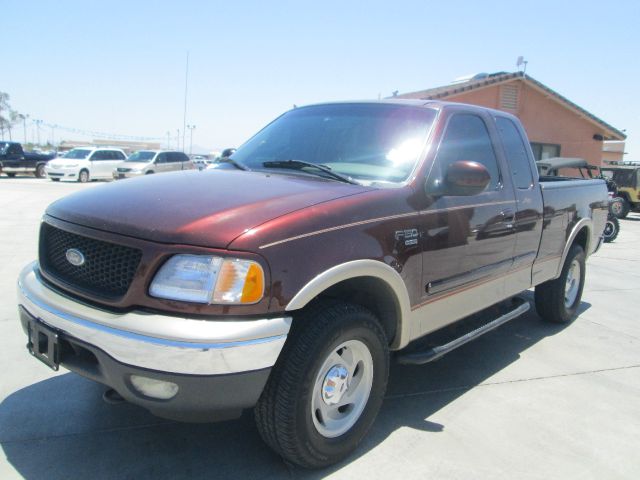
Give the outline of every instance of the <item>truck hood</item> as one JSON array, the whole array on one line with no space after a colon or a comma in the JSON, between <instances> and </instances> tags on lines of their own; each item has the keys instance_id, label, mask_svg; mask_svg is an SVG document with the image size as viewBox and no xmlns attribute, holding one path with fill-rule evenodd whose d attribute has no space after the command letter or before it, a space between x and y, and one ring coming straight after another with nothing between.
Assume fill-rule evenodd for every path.
<instances>
[{"instance_id":1,"label":"truck hood","mask_svg":"<svg viewBox=\"0 0 640 480\"><path fill-rule=\"evenodd\" d=\"M240 235L265 222L300 209L335 199L368 191L366 187L295 174L288 175L241 171L212 170L208 171L184 171L148 176L116 182L72 194L50 205L46 213L55 218L84 226L156 242L224 248Z\"/></svg>"}]
</instances>

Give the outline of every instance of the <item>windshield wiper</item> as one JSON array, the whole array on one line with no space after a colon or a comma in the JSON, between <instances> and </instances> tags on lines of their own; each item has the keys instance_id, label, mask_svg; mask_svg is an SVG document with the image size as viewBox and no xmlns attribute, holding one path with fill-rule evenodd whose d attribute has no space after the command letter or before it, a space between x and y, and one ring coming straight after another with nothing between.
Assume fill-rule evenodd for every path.
<instances>
[{"instance_id":1,"label":"windshield wiper","mask_svg":"<svg viewBox=\"0 0 640 480\"><path fill-rule=\"evenodd\" d=\"M350 177L333 171L330 167L322 164L317 164L301 160L291 159L287 160L279 160L263 162L263 166L266 168L274 168L293 169L300 170L304 168L313 168L322 172L332 178L339 181L351 184L358 185L360 184ZM322 173L318 175L325 177Z\"/></svg>"}]
</instances>

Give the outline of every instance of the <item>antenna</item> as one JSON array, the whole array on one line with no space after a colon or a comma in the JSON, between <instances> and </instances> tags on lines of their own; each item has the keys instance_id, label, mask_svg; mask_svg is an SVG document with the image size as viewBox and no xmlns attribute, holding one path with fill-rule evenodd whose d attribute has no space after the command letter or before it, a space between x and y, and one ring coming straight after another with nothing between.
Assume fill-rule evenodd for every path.
<instances>
[{"instance_id":1,"label":"antenna","mask_svg":"<svg viewBox=\"0 0 640 480\"><path fill-rule=\"evenodd\" d=\"M523 76L527 75L526 74L526 70L528 62L529 61L525 60L523 56L518 56L516 66L517 64L518 69L520 69L520 67L524 65L522 72Z\"/></svg>"}]
</instances>

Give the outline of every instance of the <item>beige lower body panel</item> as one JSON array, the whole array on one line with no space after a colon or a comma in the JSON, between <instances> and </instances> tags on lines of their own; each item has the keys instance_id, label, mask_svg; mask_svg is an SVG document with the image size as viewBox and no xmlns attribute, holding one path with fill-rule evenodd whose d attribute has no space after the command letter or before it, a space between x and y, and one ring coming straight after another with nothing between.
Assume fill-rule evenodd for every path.
<instances>
[{"instance_id":1,"label":"beige lower body panel","mask_svg":"<svg viewBox=\"0 0 640 480\"><path fill-rule=\"evenodd\" d=\"M435 298L412 310L410 320L412 325L416 325L414 340L455 322L465 317L518 294L526 290L532 286L531 277L531 265L513 271L494 279L470 285Z\"/></svg>"}]
</instances>

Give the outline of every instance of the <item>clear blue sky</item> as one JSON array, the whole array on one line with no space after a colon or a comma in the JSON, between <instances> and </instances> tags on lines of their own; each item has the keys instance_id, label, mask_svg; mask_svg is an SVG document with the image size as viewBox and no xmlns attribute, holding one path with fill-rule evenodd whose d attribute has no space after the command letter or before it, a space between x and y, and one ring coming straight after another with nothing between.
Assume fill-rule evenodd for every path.
<instances>
[{"instance_id":1,"label":"clear blue sky","mask_svg":"<svg viewBox=\"0 0 640 480\"><path fill-rule=\"evenodd\" d=\"M439 2L415 1L271 1L179 2L111 1L101 2L1 0L2 24L0 31L0 90L10 94L13 108L50 123L89 130L166 138L166 132L182 129L185 62L186 51L190 51L190 66L187 123L195 124L194 144L214 148L237 145L290 106L332 100L365 99L442 85L461 75L481 72L514 71L516 59L521 54L529 61L527 73L629 135L626 158L640 160L640 103L637 98L640 70L640 1L577 2L547 1L529 2L501 1ZM56 139L80 136L57 131ZM13 133L21 140L21 127Z\"/></svg>"}]
</instances>

